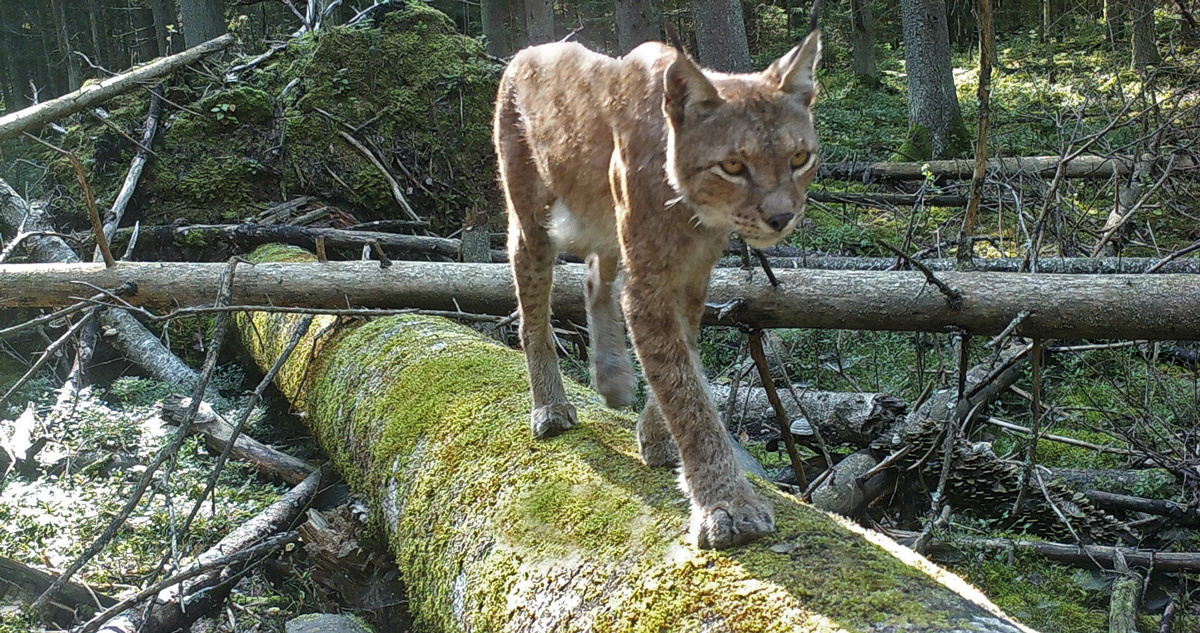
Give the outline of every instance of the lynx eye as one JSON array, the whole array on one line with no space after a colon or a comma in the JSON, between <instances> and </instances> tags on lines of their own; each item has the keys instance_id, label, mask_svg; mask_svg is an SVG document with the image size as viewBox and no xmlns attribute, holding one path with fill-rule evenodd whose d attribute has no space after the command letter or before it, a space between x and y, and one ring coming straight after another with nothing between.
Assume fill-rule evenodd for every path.
<instances>
[{"instance_id":1,"label":"lynx eye","mask_svg":"<svg viewBox=\"0 0 1200 633\"><path fill-rule=\"evenodd\" d=\"M721 161L719 164L722 170L729 175L737 176L741 175L745 172L746 168L745 164L741 160L735 159L727 159Z\"/></svg>"},{"instance_id":2,"label":"lynx eye","mask_svg":"<svg viewBox=\"0 0 1200 633\"><path fill-rule=\"evenodd\" d=\"M809 152L801 150L792 155L789 162L792 169L799 169L805 167L810 161L812 157Z\"/></svg>"}]
</instances>

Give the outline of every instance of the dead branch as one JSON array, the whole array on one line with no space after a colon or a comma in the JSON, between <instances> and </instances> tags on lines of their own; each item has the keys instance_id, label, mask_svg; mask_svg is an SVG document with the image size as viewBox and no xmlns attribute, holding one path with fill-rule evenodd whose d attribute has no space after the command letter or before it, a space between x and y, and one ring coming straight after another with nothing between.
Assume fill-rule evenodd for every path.
<instances>
[{"instance_id":1,"label":"dead branch","mask_svg":"<svg viewBox=\"0 0 1200 633\"><path fill-rule=\"evenodd\" d=\"M0 117L0 140L6 140L56 120L102 103L115 96L135 89L145 83L164 76L209 54L229 47L235 40L233 35L227 34L172 56L162 58L93 84L87 85L76 91L7 115Z\"/></svg>"}]
</instances>

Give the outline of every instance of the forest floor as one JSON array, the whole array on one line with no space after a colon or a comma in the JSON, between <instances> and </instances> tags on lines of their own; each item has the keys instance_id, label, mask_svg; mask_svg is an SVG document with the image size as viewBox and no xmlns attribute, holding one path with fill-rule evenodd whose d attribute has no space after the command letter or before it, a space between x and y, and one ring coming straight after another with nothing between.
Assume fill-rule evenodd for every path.
<instances>
[{"instance_id":1,"label":"forest floor","mask_svg":"<svg viewBox=\"0 0 1200 633\"><path fill-rule=\"evenodd\" d=\"M332 135L331 129L300 129L295 144L307 148L274 167L256 142L256 117L326 101L353 126L366 122L376 105L343 103L380 78L364 70L370 59L325 59L318 44L303 42L238 87L205 85L194 77L171 93L215 117L196 121L181 113L152 179L152 198L173 210L157 219L216 223L247 219L286 192L318 190L361 220L378 219L390 203L385 186L354 162L353 153L322 156L301 144ZM0 485L0 555L60 571L96 538L166 435L157 405L170 390L113 358L70 416L48 422L40 417L54 402L60 373L52 366L0 409L0 436L7 436L32 414L40 435L56 438L39 453L40 477L11 476ZM1177 147L1187 139L1165 133L1148 142L1147 130L1193 126L1200 99L1200 58L1192 48L1171 53L1151 79L1128 70L1128 50L1105 44L1099 25L1078 24L1051 48L1028 35L1002 38L993 82L989 146L993 156L1059 155L1105 132L1089 152L1133 154ZM1049 432L1107 447L1195 453L1200 442L1200 380L1196 365L1178 362L1192 346L1183 342L1055 352L1047 359L1042 398L1051 408L1043 420ZM226 464L214 494L187 535L175 534L178 517L198 501L216 458L192 438L110 545L81 575L90 586L115 596L126 595L154 570L165 553L186 559L276 499L284 491L236 463ZM883 392L915 404L928 387L953 381L957 351L951 335L781 329L778 334L788 373L798 386L814 390ZM1027 554L975 551L948 565L980 588L1007 612L1036 629L1058 633L1086 633L1106 629L1113 576L1062 565ZM881 88L864 87L849 73L849 61L833 54L824 70L817 116L824 162L890 159L906 134L907 110L902 51L880 48ZM962 222L961 208L863 206L810 202L805 226L792 243L814 253L887 256L881 241L919 249L952 240ZM456 76L429 79L466 101L472 124L457 132L468 157L438 156L439 128L394 134L414 142L419 153L405 158L429 183L429 193L413 198L445 215L465 202L495 205L494 192L483 191L492 177L463 176L463 165L478 167L479 129L490 121L487 104L471 101L486 93L500 66L478 63ZM240 581L225 612L205 620L192 631L280 631L288 616L330 607L304 575L279 578L256 572ZM1194 177L1157 192L1124 238L1124 255L1161 257L1200 238L1196 201L1200 188ZM1066 208L1052 224L1046 255L1087 254L1111 210L1116 182L1070 181L1058 193ZM1028 242L1024 225L1042 203L1041 184L1005 182L991 186L977 232L997 238L977 246L980 257L1023 256ZM80 198L58 163L28 145L8 144L3 170L24 175L21 190L58 203L65 231L81 228ZM1155 631L1166 603L1180 602L1174 631L1200 627L1195 574L1154 575L1147 584L1139 630ZM318 462L318 451L282 405L254 414L248 434ZM1069 445L1042 442L1037 463L1058 468L1142 469L1146 461ZM114 194L132 149L103 156L94 123L71 128L66 142L87 150L88 166L102 172L101 196ZM701 346L713 382L723 382L745 362L743 333L706 327ZM817 190L967 195L967 183L930 178L903 185L820 181ZM234 354L226 353L216 382L232 417L257 379L246 378ZM1029 373L988 411L990 416L1027 427L1032 423ZM209 341L211 319L191 319L166 326L174 349L193 364L200 360L197 342ZM244 106L239 121L218 120L232 103L282 91L294 71L312 83L305 100ZM975 55L963 50L955 58L955 79L969 130L977 123ZM1136 494L1194 505L1200 498L1200 486L1163 474ZM968 511L955 514L942 536L1018 536ZM971 440L989 443L996 455L1019 460L1027 445L1024 436L984 427ZM0 394L25 371L31 352L6 346L0 354ZM768 450L762 430L747 445L774 475L788 463L782 449ZM134 131L145 113L143 94L112 110L120 125ZM1155 544L1176 551L1200 551L1200 534L1178 529ZM234 164L218 153L179 160L211 137L239 150ZM18 608L0 608L0 633L24 633L31 624ZM349 192L314 168L309 182L294 173L317 164L347 176ZM376 48L393 40L339 32L344 44ZM213 197L205 178L246 189ZM567 372L586 383L586 364L565 357ZM168 169L194 169L199 161L206 170L171 181ZM981 362L990 351L979 349L971 359ZM457 225L443 216L438 227Z\"/></svg>"}]
</instances>

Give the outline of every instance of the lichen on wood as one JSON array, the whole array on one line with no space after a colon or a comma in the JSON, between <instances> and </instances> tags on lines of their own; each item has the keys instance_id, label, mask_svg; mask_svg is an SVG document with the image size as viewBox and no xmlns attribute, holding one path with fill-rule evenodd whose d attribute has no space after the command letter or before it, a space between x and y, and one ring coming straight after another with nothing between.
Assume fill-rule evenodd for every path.
<instances>
[{"instance_id":1,"label":"lichen on wood","mask_svg":"<svg viewBox=\"0 0 1200 633\"><path fill-rule=\"evenodd\" d=\"M946 588L930 575L957 586L964 583L907 552L905 561L881 547L884 537L865 538L861 530L756 482L776 506L777 532L765 540L726 552L699 551L685 542L688 508L671 472L646 468L638 461L632 414L604 409L597 395L574 383L567 390L583 421L580 428L546 442L533 439L526 428L530 402L521 354L445 320L422 315L340 324L325 316L313 328L278 376L278 386L306 416L307 423L351 486L370 499L406 582L418 627L431 631L856 631L913 630L1018 631L1001 615L963 597L969 587ZM260 365L270 364L289 339L297 318L256 312L240 318L241 341ZM304 257L293 250L275 248L269 257Z\"/></svg>"}]
</instances>

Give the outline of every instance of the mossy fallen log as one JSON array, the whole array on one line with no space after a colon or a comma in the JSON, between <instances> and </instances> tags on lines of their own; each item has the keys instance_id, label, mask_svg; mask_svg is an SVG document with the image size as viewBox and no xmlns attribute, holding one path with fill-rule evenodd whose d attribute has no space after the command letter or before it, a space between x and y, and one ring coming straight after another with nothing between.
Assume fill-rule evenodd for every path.
<instances>
[{"instance_id":1,"label":"mossy fallen log","mask_svg":"<svg viewBox=\"0 0 1200 633\"><path fill-rule=\"evenodd\" d=\"M965 583L884 538L802 504L759 481L759 490L775 504L778 531L764 540L726 552L699 551L685 542L689 510L671 472L646 468L638 462L632 415L603 408L597 395L575 384L567 389L578 409L582 427L551 440L537 441L528 432L529 399L523 359L518 353L444 319L415 315L352 323L321 317L276 379L352 487L370 499L397 559L420 631L790 631L1028 631L1010 620ZM260 366L270 366L289 340L299 319L279 314L255 313L238 317L242 343Z\"/></svg>"}]
</instances>

